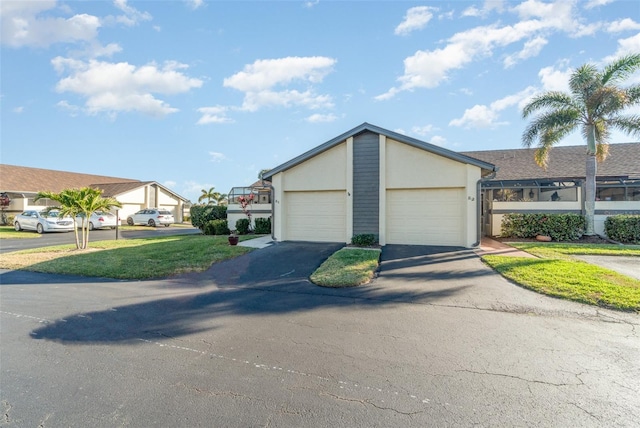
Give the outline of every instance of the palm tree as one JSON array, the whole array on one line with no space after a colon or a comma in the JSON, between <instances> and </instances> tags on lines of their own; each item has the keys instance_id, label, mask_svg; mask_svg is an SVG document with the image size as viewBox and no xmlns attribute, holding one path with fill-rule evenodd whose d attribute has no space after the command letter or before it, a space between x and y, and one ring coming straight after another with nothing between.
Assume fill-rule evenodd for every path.
<instances>
[{"instance_id":1,"label":"palm tree","mask_svg":"<svg viewBox=\"0 0 640 428\"><path fill-rule=\"evenodd\" d=\"M226 205L228 195L223 193L220 193L216 192L215 199L214 199L216 204L219 205Z\"/></svg>"},{"instance_id":2,"label":"palm tree","mask_svg":"<svg viewBox=\"0 0 640 428\"><path fill-rule=\"evenodd\" d=\"M80 214L83 214L85 219L89 219L92 214L97 211L107 211L114 207L122 207L119 201L111 197L105 198L102 197L103 190L87 187L79 189L65 189L59 193L49 192L39 192L34 200L45 198L55 201L59 204L58 208L62 217L68 215L74 218L74 226L75 224L75 217ZM74 228L77 249L84 249L88 248L89 238L89 221L83 222L81 228L82 236L82 240L79 239L77 227Z\"/></svg>"},{"instance_id":3,"label":"palm tree","mask_svg":"<svg viewBox=\"0 0 640 428\"><path fill-rule=\"evenodd\" d=\"M624 114L628 107L640 104L640 85L634 84L626 88L619 86L624 80L640 69L640 53L619 58L599 71L594 64L585 64L573 71L569 81L570 93L555 91L546 92L536 96L523 108L522 117L527 118L535 112L542 111L526 128L522 137L523 145L528 148L536 141L538 147L535 153L535 161L540 166L546 169L551 148L569 134L579 128L587 144L585 192L584 206L586 225L585 235L594 235L594 221L597 160L603 160L607 157L610 133L614 129L633 135L640 135L640 114Z\"/></svg>"},{"instance_id":4,"label":"palm tree","mask_svg":"<svg viewBox=\"0 0 640 428\"><path fill-rule=\"evenodd\" d=\"M211 187L208 191L204 189L201 189L202 195L198 198L198 202L202 202L203 200L207 200L207 204L211 204L215 199L217 193L219 192L215 192L215 187Z\"/></svg>"}]
</instances>

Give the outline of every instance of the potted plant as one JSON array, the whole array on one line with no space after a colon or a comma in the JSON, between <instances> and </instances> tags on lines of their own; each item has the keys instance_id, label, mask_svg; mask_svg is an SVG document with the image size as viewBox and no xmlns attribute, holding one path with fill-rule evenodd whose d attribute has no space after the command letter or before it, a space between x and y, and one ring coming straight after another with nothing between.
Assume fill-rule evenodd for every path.
<instances>
[{"instance_id":1,"label":"potted plant","mask_svg":"<svg viewBox=\"0 0 640 428\"><path fill-rule=\"evenodd\" d=\"M229 244L234 246L238 244L239 238L234 229L229 236L228 238Z\"/></svg>"}]
</instances>

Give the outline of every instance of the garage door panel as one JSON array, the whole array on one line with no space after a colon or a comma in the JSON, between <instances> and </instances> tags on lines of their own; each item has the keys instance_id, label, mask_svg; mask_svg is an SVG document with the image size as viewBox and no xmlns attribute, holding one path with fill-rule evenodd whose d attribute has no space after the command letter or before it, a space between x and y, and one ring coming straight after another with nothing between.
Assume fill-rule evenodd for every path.
<instances>
[{"instance_id":1,"label":"garage door panel","mask_svg":"<svg viewBox=\"0 0 640 428\"><path fill-rule=\"evenodd\" d=\"M464 246L463 189L430 189L388 190L387 195L387 242L391 244L438 245Z\"/></svg>"},{"instance_id":2,"label":"garage door panel","mask_svg":"<svg viewBox=\"0 0 640 428\"><path fill-rule=\"evenodd\" d=\"M344 191L319 191L315 192L286 192L286 199L286 240L292 240L327 242L345 242L346 232L346 199Z\"/></svg>"}]
</instances>

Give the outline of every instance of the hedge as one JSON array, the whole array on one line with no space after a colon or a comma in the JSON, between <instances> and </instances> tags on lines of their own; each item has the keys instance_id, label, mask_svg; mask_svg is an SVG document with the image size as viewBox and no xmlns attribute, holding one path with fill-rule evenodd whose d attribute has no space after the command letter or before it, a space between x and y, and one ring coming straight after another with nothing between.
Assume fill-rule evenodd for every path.
<instances>
[{"instance_id":1,"label":"hedge","mask_svg":"<svg viewBox=\"0 0 640 428\"><path fill-rule=\"evenodd\" d=\"M223 205L195 205L190 208L191 224L196 227L204 231L205 224L212 220L225 220L227 217L227 207Z\"/></svg>"},{"instance_id":2,"label":"hedge","mask_svg":"<svg viewBox=\"0 0 640 428\"><path fill-rule=\"evenodd\" d=\"M538 235L546 235L557 241L564 241L577 240L583 235L585 226L585 220L582 215L574 214L526 214L511 213L503 215L501 237L521 238L534 238Z\"/></svg>"},{"instance_id":3,"label":"hedge","mask_svg":"<svg viewBox=\"0 0 640 428\"><path fill-rule=\"evenodd\" d=\"M364 247L371 246L377 244L378 240L377 236L374 234L357 234L352 237L351 242L352 245Z\"/></svg>"},{"instance_id":4,"label":"hedge","mask_svg":"<svg viewBox=\"0 0 640 428\"><path fill-rule=\"evenodd\" d=\"M235 228L237 233L241 235L244 235L250 232L250 220L247 218L241 218L236 221Z\"/></svg>"},{"instance_id":5,"label":"hedge","mask_svg":"<svg viewBox=\"0 0 640 428\"><path fill-rule=\"evenodd\" d=\"M270 234L271 232L271 218L256 218L255 221L255 227L254 232L257 234Z\"/></svg>"},{"instance_id":6,"label":"hedge","mask_svg":"<svg viewBox=\"0 0 640 428\"><path fill-rule=\"evenodd\" d=\"M227 220L209 220L204 226L203 231L205 235L228 235L230 232Z\"/></svg>"},{"instance_id":7,"label":"hedge","mask_svg":"<svg viewBox=\"0 0 640 428\"><path fill-rule=\"evenodd\" d=\"M623 243L636 244L640 244L640 215L618 215L614 216L609 216L605 221L605 231L608 238Z\"/></svg>"}]
</instances>

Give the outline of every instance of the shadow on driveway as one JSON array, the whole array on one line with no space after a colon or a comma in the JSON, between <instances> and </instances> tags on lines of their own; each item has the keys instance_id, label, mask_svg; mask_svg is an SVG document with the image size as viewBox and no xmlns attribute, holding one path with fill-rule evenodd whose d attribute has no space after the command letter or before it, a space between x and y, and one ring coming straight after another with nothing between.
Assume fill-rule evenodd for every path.
<instances>
[{"instance_id":1,"label":"shadow on driveway","mask_svg":"<svg viewBox=\"0 0 640 428\"><path fill-rule=\"evenodd\" d=\"M373 308L405 302L427 303L450 297L464 290L466 286L453 283L435 289L428 287L393 287L378 280L367 286L337 289L317 287L309 282L308 277L328 256L343 246L341 244L293 243L286 242L276 244L212 266L208 271L144 284L164 288L184 289L198 287L208 287L208 291L120 306L106 310L72 315L34 330L31 334L33 338L70 343L104 343L125 342L138 343L138 339L163 335L176 337L219 328L227 315L256 316L311 311L329 307L337 308ZM465 252L453 252L454 257L466 257ZM383 263L382 275L388 269ZM423 260L416 260L419 265Z\"/></svg>"}]
</instances>

